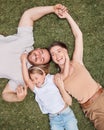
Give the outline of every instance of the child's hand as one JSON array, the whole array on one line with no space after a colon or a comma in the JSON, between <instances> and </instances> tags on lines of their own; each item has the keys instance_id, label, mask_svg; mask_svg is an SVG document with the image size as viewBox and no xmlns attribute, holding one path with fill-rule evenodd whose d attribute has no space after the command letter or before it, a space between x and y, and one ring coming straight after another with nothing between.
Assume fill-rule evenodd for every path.
<instances>
[{"instance_id":1,"label":"child's hand","mask_svg":"<svg viewBox=\"0 0 104 130\"><path fill-rule=\"evenodd\" d=\"M64 54L66 60L69 61L69 57L68 52L67 50L63 48L63 50L62 50Z\"/></svg>"},{"instance_id":2,"label":"child's hand","mask_svg":"<svg viewBox=\"0 0 104 130\"><path fill-rule=\"evenodd\" d=\"M26 62L27 60L27 53L23 53L21 56L21 62Z\"/></svg>"}]
</instances>

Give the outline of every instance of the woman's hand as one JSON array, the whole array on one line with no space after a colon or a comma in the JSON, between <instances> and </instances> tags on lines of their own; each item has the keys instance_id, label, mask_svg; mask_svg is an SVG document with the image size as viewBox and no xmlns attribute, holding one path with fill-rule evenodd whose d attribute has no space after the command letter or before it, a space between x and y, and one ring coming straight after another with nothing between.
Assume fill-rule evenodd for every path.
<instances>
[{"instance_id":1,"label":"woman's hand","mask_svg":"<svg viewBox=\"0 0 104 130\"><path fill-rule=\"evenodd\" d=\"M68 12L67 7L63 6L65 5L60 4L56 4L54 7L54 11L56 15L60 18L66 18L65 13L66 12Z\"/></svg>"},{"instance_id":2,"label":"woman's hand","mask_svg":"<svg viewBox=\"0 0 104 130\"><path fill-rule=\"evenodd\" d=\"M56 75L55 73L54 80L54 81L56 85L59 89L60 91L60 89L64 89L64 84L62 79L61 74L57 73Z\"/></svg>"},{"instance_id":3,"label":"woman's hand","mask_svg":"<svg viewBox=\"0 0 104 130\"><path fill-rule=\"evenodd\" d=\"M63 99L67 105L72 105L72 100L71 96L67 93L64 87L64 83L60 74L56 74L54 77L55 84L56 84L63 98Z\"/></svg>"}]
</instances>

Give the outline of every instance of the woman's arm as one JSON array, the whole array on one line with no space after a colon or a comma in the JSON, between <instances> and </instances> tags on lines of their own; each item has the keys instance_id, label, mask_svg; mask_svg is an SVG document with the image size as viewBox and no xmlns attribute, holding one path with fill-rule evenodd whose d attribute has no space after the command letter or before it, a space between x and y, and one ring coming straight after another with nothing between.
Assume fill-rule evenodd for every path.
<instances>
[{"instance_id":1,"label":"woman's arm","mask_svg":"<svg viewBox=\"0 0 104 130\"><path fill-rule=\"evenodd\" d=\"M71 16L67 13L66 16L66 18L70 25L74 36L75 38L75 46L73 56L73 60L75 60L81 63L82 65L83 63L83 42L82 33L78 26Z\"/></svg>"},{"instance_id":2,"label":"woman's arm","mask_svg":"<svg viewBox=\"0 0 104 130\"><path fill-rule=\"evenodd\" d=\"M73 54L72 60L74 60L81 63L82 65L83 63L83 40L82 33L80 29L69 13L67 11L63 12L61 10L58 15L60 18L66 18L72 30L72 32L75 38L75 46Z\"/></svg>"},{"instance_id":3,"label":"woman's arm","mask_svg":"<svg viewBox=\"0 0 104 130\"><path fill-rule=\"evenodd\" d=\"M65 77L66 79L69 73L69 57L67 52L64 48L64 52L66 59L65 65L62 73L58 73L54 75L54 81L60 92L64 100L67 105L71 105L72 104L72 100L71 96L67 93L64 87L64 83L63 82L65 79Z\"/></svg>"},{"instance_id":4,"label":"woman's arm","mask_svg":"<svg viewBox=\"0 0 104 130\"><path fill-rule=\"evenodd\" d=\"M21 57L21 58L22 72L23 78L26 85L27 86L31 89L32 92L34 88L34 85L30 78L28 73L28 69L26 64L27 60L27 54L25 53L23 53Z\"/></svg>"}]
</instances>

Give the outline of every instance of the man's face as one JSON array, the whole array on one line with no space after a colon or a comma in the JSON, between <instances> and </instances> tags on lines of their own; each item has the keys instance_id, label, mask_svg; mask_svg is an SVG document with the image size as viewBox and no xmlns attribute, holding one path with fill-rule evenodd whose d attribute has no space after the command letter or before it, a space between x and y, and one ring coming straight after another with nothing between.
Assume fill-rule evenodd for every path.
<instances>
[{"instance_id":1,"label":"man's face","mask_svg":"<svg viewBox=\"0 0 104 130\"><path fill-rule=\"evenodd\" d=\"M32 51L32 53L28 56L28 60L30 61L31 64L31 62L35 65L45 64L49 62L50 58L50 55L47 49L42 49L38 48Z\"/></svg>"}]
</instances>

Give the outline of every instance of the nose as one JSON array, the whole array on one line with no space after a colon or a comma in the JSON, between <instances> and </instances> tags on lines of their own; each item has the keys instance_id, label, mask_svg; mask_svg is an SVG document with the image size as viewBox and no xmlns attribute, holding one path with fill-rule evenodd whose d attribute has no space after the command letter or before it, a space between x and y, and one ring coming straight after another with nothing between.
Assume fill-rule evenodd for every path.
<instances>
[{"instance_id":1,"label":"nose","mask_svg":"<svg viewBox=\"0 0 104 130\"><path fill-rule=\"evenodd\" d=\"M36 86L38 86L39 82L39 80L36 80Z\"/></svg>"},{"instance_id":2,"label":"nose","mask_svg":"<svg viewBox=\"0 0 104 130\"><path fill-rule=\"evenodd\" d=\"M44 55L42 53L38 53L37 56L37 58L41 59Z\"/></svg>"},{"instance_id":3,"label":"nose","mask_svg":"<svg viewBox=\"0 0 104 130\"><path fill-rule=\"evenodd\" d=\"M58 60L59 56L56 52L54 55L56 60L57 58Z\"/></svg>"},{"instance_id":4,"label":"nose","mask_svg":"<svg viewBox=\"0 0 104 130\"><path fill-rule=\"evenodd\" d=\"M38 54L37 53L36 58L40 58L40 55Z\"/></svg>"},{"instance_id":5,"label":"nose","mask_svg":"<svg viewBox=\"0 0 104 130\"><path fill-rule=\"evenodd\" d=\"M40 54L36 54L35 57L35 58L37 62L41 60L41 55Z\"/></svg>"},{"instance_id":6,"label":"nose","mask_svg":"<svg viewBox=\"0 0 104 130\"><path fill-rule=\"evenodd\" d=\"M56 58L60 57L58 56L60 55L56 54Z\"/></svg>"}]
</instances>

